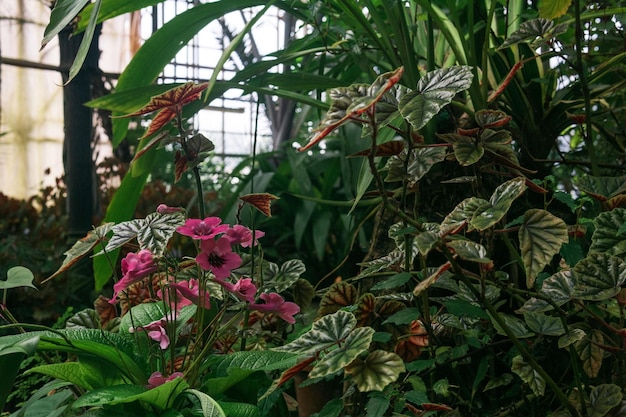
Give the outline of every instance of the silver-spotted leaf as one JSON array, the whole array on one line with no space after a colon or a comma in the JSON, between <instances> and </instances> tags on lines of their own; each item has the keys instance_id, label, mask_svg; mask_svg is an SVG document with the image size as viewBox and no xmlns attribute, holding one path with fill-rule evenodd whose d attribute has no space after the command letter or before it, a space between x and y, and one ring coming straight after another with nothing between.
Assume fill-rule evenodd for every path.
<instances>
[{"instance_id":1,"label":"silver-spotted leaf","mask_svg":"<svg viewBox=\"0 0 626 417\"><path fill-rule=\"evenodd\" d=\"M296 353L306 355L313 355L344 340L356 325L357 321L353 314L340 310L336 312L325 316L313 323L311 330L305 333L293 341L285 345L274 348L272 349L278 351Z\"/></svg>"},{"instance_id":2,"label":"silver-spotted leaf","mask_svg":"<svg viewBox=\"0 0 626 417\"><path fill-rule=\"evenodd\" d=\"M479 212L491 206L489 202L483 199L476 197L471 197L465 199L454 208L444 219L441 224L441 230L457 230L461 228L471 220L477 212Z\"/></svg>"},{"instance_id":3,"label":"silver-spotted leaf","mask_svg":"<svg viewBox=\"0 0 626 417\"><path fill-rule=\"evenodd\" d=\"M519 376L531 389L536 396L543 396L545 389L545 382L544 380L532 366L526 363L522 357L519 355L513 358L512 362L512 366L511 370Z\"/></svg>"},{"instance_id":4,"label":"silver-spotted leaf","mask_svg":"<svg viewBox=\"0 0 626 417\"><path fill-rule=\"evenodd\" d=\"M322 356L315 365L309 374L309 378L316 378L331 375L341 370L368 349L375 331L370 327L360 327L355 329L346 337L344 342L337 348Z\"/></svg>"},{"instance_id":5,"label":"silver-spotted leaf","mask_svg":"<svg viewBox=\"0 0 626 417\"><path fill-rule=\"evenodd\" d=\"M162 256L169 240L175 232L177 227L182 226L185 222L184 215L180 212L163 214L157 213L151 213L145 218L145 222L137 237L141 249L148 249L156 256Z\"/></svg>"},{"instance_id":6,"label":"silver-spotted leaf","mask_svg":"<svg viewBox=\"0 0 626 417\"><path fill-rule=\"evenodd\" d=\"M453 240L446 243L446 246L454 250L455 253L463 260L481 263L488 263L492 261L487 257L487 252L484 246L478 243L472 241L466 240Z\"/></svg>"},{"instance_id":7,"label":"silver-spotted leaf","mask_svg":"<svg viewBox=\"0 0 626 417\"><path fill-rule=\"evenodd\" d=\"M395 353L379 350L375 350L368 355L364 360L360 359L356 359L346 368L345 373L350 374L360 392L377 391L381 391L389 384L396 381L401 373L405 371L405 367L402 359Z\"/></svg>"},{"instance_id":8,"label":"silver-spotted leaf","mask_svg":"<svg viewBox=\"0 0 626 417\"><path fill-rule=\"evenodd\" d=\"M300 260L296 259L285 261L279 268L277 264L269 263L268 271L264 275L264 288L273 289L277 292L280 293L291 287L300 277L306 270L304 263Z\"/></svg>"},{"instance_id":9,"label":"silver-spotted leaf","mask_svg":"<svg viewBox=\"0 0 626 417\"><path fill-rule=\"evenodd\" d=\"M548 316L542 313L528 313L524 315L524 319L529 328L536 333L551 336L561 336L566 332L560 318L556 317Z\"/></svg>"},{"instance_id":10,"label":"silver-spotted leaf","mask_svg":"<svg viewBox=\"0 0 626 417\"><path fill-rule=\"evenodd\" d=\"M621 290L621 286L626 280L626 263L623 258L612 256L608 254L595 252L590 254L573 268L575 283L574 289L572 293L572 297L586 300L599 301L608 299L616 295Z\"/></svg>"},{"instance_id":11,"label":"silver-spotted leaf","mask_svg":"<svg viewBox=\"0 0 626 417\"><path fill-rule=\"evenodd\" d=\"M604 339L602 334L600 331L593 329L588 336L581 339L574 344L575 348L583 364L583 369L588 376L592 378L597 377L602 364L604 352L601 347L604 343Z\"/></svg>"},{"instance_id":12,"label":"silver-spotted leaf","mask_svg":"<svg viewBox=\"0 0 626 417\"><path fill-rule=\"evenodd\" d=\"M562 245L568 242L568 235L567 226L562 219L553 215L546 210L536 209L526 210L524 216L524 220L519 232L520 249L526 272L526 283L528 288L532 288L537 276L559 251Z\"/></svg>"},{"instance_id":13,"label":"silver-spotted leaf","mask_svg":"<svg viewBox=\"0 0 626 417\"><path fill-rule=\"evenodd\" d=\"M469 88L473 77L472 69L467 66L455 66L435 70L428 73L420 79L415 90L404 95L399 102L399 110L402 116L410 122L414 129L418 130L425 126L441 109L452 101L456 94Z\"/></svg>"},{"instance_id":14,"label":"silver-spotted leaf","mask_svg":"<svg viewBox=\"0 0 626 417\"><path fill-rule=\"evenodd\" d=\"M621 208L617 208L611 211L600 213L594 220L595 229L592 238L592 243L589 250L593 252L602 252L618 256L626 252L626 234L620 233L621 228L626 224L626 209Z\"/></svg>"}]
</instances>

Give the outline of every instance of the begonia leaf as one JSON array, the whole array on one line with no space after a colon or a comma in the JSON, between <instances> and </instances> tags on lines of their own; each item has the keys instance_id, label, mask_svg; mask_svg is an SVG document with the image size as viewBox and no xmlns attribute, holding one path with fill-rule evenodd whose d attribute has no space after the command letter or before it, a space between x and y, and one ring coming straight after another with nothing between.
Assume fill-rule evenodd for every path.
<instances>
[{"instance_id":1,"label":"begonia leaf","mask_svg":"<svg viewBox=\"0 0 626 417\"><path fill-rule=\"evenodd\" d=\"M393 156L388 160L384 169L388 171L385 181L387 182L400 181L406 179L409 181L409 186L416 184L435 164L444 160L446 153L445 148L439 147L424 147L412 149L411 151L406 169L405 168L407 155L407 151L403 150L399 155Z\"/></svg>"},{"instance_id":2,"label":"begonia leaf","mask_svg":"<svg viewBox=\"0 0 626 417\"><path fill-rule=\"evenodd\" d=\"M311 329L290 343L274 348L275 351L295 353L305 355L313 355L327 348L345 340L345 339L356 325L357 321L353 314L341 310L331 314L327 315L314 322Z\"/></svg>"},{"instance_id":3,"label":"begonia leaf","mask_svg":"<svg viewBox=\"0 0 626 417\"><path fill-rule=\"evenodd\" d=\"M318 315L323 316L334 313L340 309L340 308L352 305L357 301L357 292L356 287L347 282L341 281L339 282L333 283L321 299L319 308Z\"/></svg>"},{"instance_id":4,"label":"begonia leaf","mask_svg":"<svg viewBox=\"0 0 626 417\"><path fill-rule=\"evenodd\" d=\"M492 144L505 145L509 144L512 140L512 134L507 130L499 130L485 129L482 133L480 138L483 144Z\"/></svg>"},{"instance_id":5,"label":"begonia leaf","mask_svg":"<svg viewBox=\"0 0 626 417\"><path fill-rule=\"evenodd\" d=\"M524 319L530 330L538 334L553 336L561 336L566 332L560 318L548 316L542 313L534 313L532 312L524 314Z\"/></svg>"},{"instance_id":6,"label":"begonia leaf","mask_svg":"<svg viewBox=\"0 0 626 417\"><path fill-rule=\"evenodd\" d=\"M490 207L480 207L469 222L477 230L482 231L492 226L501 220L505 216L513 202L517 198L524 192L526 188L524 177L517 177L498 186L490 198Z\"/></svg>"},{"instance_id":7,"label":"begonia leaf","mask_svg":"<svg viewBox=\"0 0 626 417\"><path fill-rule=\"evenodd\" d=\"M500 110L487 110L483 109L476 112L475 115L475 120L478 125L479 126L486 129L491 128L503 127L511 120L511 116Z\"/></svg>"},{"instance_id":8,"label":"begonia leaf","mask_svg":"<svg viewBox=\"0 0 626 417\"><path fill-rule=\"evenodd\" d=\"M521 378L531 389L536 396L540 397L544 395L545 387L545 381L533 367L524 361L525 360L520 355L513 357L511 370Z\"/></svg>"},{"instance_id":9,"label":"begonia leaf","mask_svg":"<svg viewBox=\"0 0 626 417\"><path fill-rule=\"evenodd\" d=\"M239 199L250 205L258 210L262 213L267 217L271 217L271 202L280 198L270 193L252 193L239 197Z\"/></svg>"},{"instance_id":10,"label":"begonia leaf","mask_svg":"<svg viewBox=\"0 0 626 417\"><path fill-rule=\"evenodd\" d=\"M360 392L378 391L382 391L387 385L397 380L401 373L405 371L405 367L403 361L397 354L380 350L375 350L368 355L365 359L357 359L345 368L345 372L351 376Z\"/></svg>"},{"instance_id":11,"label":"begonia leaf","mask_svg":"<svg viewBox=\"0 0 626 417\"><path fill-rule=\"evenodd\" d=\"M169 240L173 235L177 227L182 226L185 221L184 214L178 212L176 213L151 213L144 219L135 219L128 221L119 223L112 227L113 235L107 245L105 250L108 252L119 248L136 237L141 249L148 249L153 255L158 256L162 255L166 247Z\"/></svg>"},{"instance_id":12,"label":"begonia leaf","mask_svg":"<svg viewBox=\"0 0 626 417\"><path fill-rule=\"evenodd\" d=\"M600 368L601 367L604 355L604 351L601 346L604 344L604 338L602 334L599 330L593 329L587 336L582 338L575 343L574 346L577 353L582 362L583 369L589 377L594 378L598 376Z\"/></svg>"},{"instance_id":13,"label":"begonia leaf","mask_svg":"<svg viewBox=\"0 0 626 417\"><path fill-rule=\"evenodd\" d=\"M562 24L557 25L551 20L544 18L539 18L527 21L520 24L519 28L508 37L498 49L504 49L521 42L530 43L532 47L537 47L567 30L567 26Z\"/></svg>"},{"instance_id":14,"label":"begonia leaf","mask_svg":"<svg viewBox=\"0 0 626 417\"><path fill-rule=\"evenodd\" d=\"M341 370L349 364L361 354L368 349L375 331L370 327L360 327L353 330L345 339L339 347L322 356L315 365L309 374L309 378L316 378L331 375Z\"/></svg>"},{"instance_id":15,"label":"begonia leaf","mask_svg":"<svg viewBox=\"0 0 626 417\"><path fill-rule=\"evenodd\" d=\"M531 337L535 334L531 331L530 331L523 321L517 318L510 315L504 314L499 314L503 321L506 327L513 333L516 338L526 338ZM492 324L496 330L498 334L509 337L507 333L499 324L493 317L490 313L488 313L490 317Z\"/></svg>"},{"instance_id":16,"label":"begonia leaf","mask_svg":"<svg viewBox=\"0 0 626 417\"><path fill-rule=\"evenodd\" d=\"M7 272L7 280L0 280L0 290L4 290L12 288L25 287L29 287L34 289L38 289L33 283L34 277L33 273L28 268L21 266L17 266L10 268Z\"/></svg>"},{"instance_id":17,"label":"begonia leaf","mask_svg":"<svg viewBox=\"0 0 626 417\"><path fill-rule=\"evenodd\" d=\"M568 235L567 226L562 219L553 215L546 210L536 209L530 209L525 212L524 216L524 220L519 230L519 238L521 255L523 260L526 271L526 283L528 288L532 288L534 284L536 277L560 250L561 246L569 240Z\"/></svg>"},{"instance_id":18,"label":"begonia leaf","mask_svg":"<svg viewBox=\"0 0 626 417\"><path fill-rule=\"evenodd\" d=\"M575 283L571 270L564 270L556 273L543 281L540 294L548 297L553 301L555 305L560 306L564 304L570 300ZM518 313L539 312L551 311L554 307L548 301L533 297L526 301L521 308L517 310Z\"/></svg>"},{"instance_id":19,"label":"begonia leaf","mask_svg":"<svg viewBox=\"0 0 626 417\"><path fill-rule=\"evenodd\" d=\"M621 290L621 286L626 280L626 263L623 258L612 256L608 254L595 252L590 254L573 268L574 278L576 282L571 297L587 300L599 301L608 299L616 295Z\"/></svg>"},{"instance_id":20,"label":"begonia leaf","mask_svg":"<svg viewBox=\"0 0 626 417\"><path fill-rule=\"evenodd\" d=\"M605 416L612 409L622 404L623 394L623 388L615 384L607 383L593 387L589 396L590 403L591 415L598 416Z\"/></svg>"},{"instance_id":21,"label":"begonia leaf","mask_svg":"<svg viewBox=\"0 0 626 417\"><path fill-rule=\"evenodd\" d=\"M446 246L451 249L462 259L468 261L482 263L488 263L492 261L487 257L487 251L484 246L476 242L471 241L467 240L453 240L446 243Z\"/></svg>"},{"instance_id":22,"label":"begonia leaf","mask_svg":"<svg viewBox=\"0 0 626 417\"><path fill-rule=\"evenodd\" d=\"M462 137L464 138L458 141L453 144L454 154L456 158L460 165L465 166L469 166L477 162L481 159L484 154L484 146L480 143L476 143L473 138L466 137Z\"/></svg>"},{"instance_id":23,"label":"begonia leaf","mask_svg":"<svg viewBox=\"0 0 626 417\"><path fill-rule=\"evenodd\" d=\"M601 201L604 201L619 194L626 193L626 175L615 177L599 177L588 175L579 177L577 184L578 188L582 191Z\"/></svg>"},{"instance_id":24,"label":"begonia leaf","mask_svg":"<svg viewBox=\"0 0 626 417\"><path fill-rule=\"evenodd\" d=\"M68 319L66 323L66 328L77 328L96 329L100 329L100 319L96 310L87 308L89 309L84 309L78 312Z\"/></svg>"},{"instance_id":25,"label":"begonia leaf","mask_svg":"<svg viewBox=\"0 0 626 417\"><path fill-rule=\"evenodd\" d=\"M415 130L419 130L427 124L444 106L448 105L457 94L469 88L473 77L473 73L471 67L465 66L455 66L439 69L429 72L420 79L415 90L404 95L399 102L399 110L402 116L409 121Z\"/></svg>"},{"instance_id":26,"label":"begonia leaf","mask_svg":"<svg viewBox=\"0 0 626 417\"><path fill-rule=\"evenodd\" d=\"M568 332L559 338L558 343L558 348L564 348L583 339L586 335L584 330L576 328L570 328Z\"/></svg>"},{"instance_id":27,"label":"begonia leaf","mask_svg":"<svg viewBox=\"0 0 626 417\"><path fill-rule=\"evenodd\" d=\"M273 289L277 292L280 293L291 287L300 277L306 270L306 266L301 260L295 259L287 260L279 267L277 264L269 263L269 267L264 276L264 288L269 289Z\"/></svg>"},{"instance_id":28,"label":"begonia leaf","mask_svg":"<svg viewBox=\"0 0 626 417\"><path fill-rule=\"evenodd\" d=\"M61 266L54 274L49 277L46 281L51 279L68 270L68 269L82 258L87 255L100 243L101 243L112 228L114 223L110 222L106 222L97 227L95 230L88 232L86 236L77 241L69 250L64 253L65 258Z\"/></svg>"},{"instance_id":29,"label":"begonia leaf","mask_svg":"<svg viewBox=\"0 0 626 417\"><path fill-rule=\"evenodd\" d=\"M593 223L595 228L592 238L592 242L589 251L594 252L602 252L617 256L624 254L626 251L626 234L620 232L626 224L626 209L621 208L617 208L611 211L601 213L595 218Z\"/></svg>"},{"instance_id":30,"label":"begonia leaf","mask_svg":"<svg viewBox=\"0 0 626 417\"><path fill-rule=\"evenodd\" d=\"M371 293L366 293L360 297L358 301L356 311L355 309L354 314L357 319L357 326L364 326L371 323L376 309L376 297Z\"/></svg>"}]
</instances>

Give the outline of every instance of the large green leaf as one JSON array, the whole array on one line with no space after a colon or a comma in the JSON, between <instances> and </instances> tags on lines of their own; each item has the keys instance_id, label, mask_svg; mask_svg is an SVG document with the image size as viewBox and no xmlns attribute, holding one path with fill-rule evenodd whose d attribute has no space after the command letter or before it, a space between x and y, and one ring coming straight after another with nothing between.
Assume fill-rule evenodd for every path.
<instances>
[{"instance_id":1,"label":"large green leaf","mask_svg":"<svg viewBox=\"0 0 626 417\"><path fill-rule=\"evenodd\" d=\"M583 369L589 377L594 378L598 376L600 368L602 364L604 354L604 350L600 347L604 344L604 338L602 334L599 330L593 329L588 336L577 341L574 346L583 364Z\"/></svg>"},{"instance_id":2,"label":"large green leaf","mask_svg":"<svg viewBox=\"0 0 626 417\"><path fill-rule=\"evenodd\" d=\"M589 398L590 401L591 415L596 416L605 416L612 409L622 403L623 395L622 390L624 389L616 384L601 384L592 388Z\"/></svg>"},{"instance_id":3,"label":"large green leaf","mask_svg":"<svg viewBox=\"0 0 626 417\"><path fill-rule=\"evenodd\" d=\"M480 143L476 143L473 138L461 136L462 139L458 140L453 144L454 154L459 164L463 166L468 166L472 165L480 160L484 154L484 146Z\"/></svg>"},{"instance_id":4,"label":"large green leaf","mask_svg":"<svg viewBox=\"0 0 626 417\"><path fill-rule=\"evenodd\" d=\"M520 355L513 357L511 370L519 376L524 382L528 384L531 389L536 396L543 396L545 389L545 380L541 377L537 371L533 369L531 365L527 364Z\"/></svg>"},{"instance_id":5,"label":"large green leaf","mask_svg":"<svg viewBox=\"0 0 626 417\"><path fill-rule=\"evenodd\" d=\"M273 288L276 292L280 293L291 287L300 277L306 270L306 267L301 260L293 259L285 262L279 267L275 263L270 263L269 266L268 271L264 273L263 279L264 279L264 288Z\"/></svg>"},{"instance_id":6,"label":"large green leaf","mask_svg":"<svg viewBox=\"0 0 626 417\"><path fill-rule=\"evenodd\" d=\"M556 306L561 306L570 300L573 289L574 291L575 282L571 270L562 270L543 281L542 287L540 291L540 294L550 298ZM517 310L518 313L537 312L544 312L554 309L553 305L542 299L531 297L521 308Z\"/></svg>"},{"instance_id":7,"label":"large green leaf","mask_svg":"<svg viewBox=\"0 0 626 417\"><path fill-rule=\"evenodd\" d=\"M404 95L399 102L399 110L402 116L410 122L414 129L418 130L425 126L444 106L448 105L457 94L469 88L473 77L472 68L465 66L456 66L452 67L440 69L428 73L420 79L415 90Z\"/></svg>"},{"instance_id":8,"label":"large green leaf","mask_svg":"<svg viewBox=\"0 0 626 417\"><path fill-rule=\"evenodd\" d=\"M313 323L311 330L310 330L295 340L285 345L274 348L272 349L276 351L295 353L303 355L313 355L344 340L349 335L356 325L357 320L352 313L340 310L336 312L325 316Z\"/></svg>"},{"instance_id":9,"label":"large green leaf","mask_svg":"<svg viewBox=\"0 0 626 417\"><path fill-rule=\"evenodd\" d=\"M126 404L136 401L143 401L161 410L171 407L176 397L190 386L181 378L175 378L174 380L168 381L161 385L151 389L138 385L118 385L91 390L83 395L73 403L73 408L90 407L106 405Z\"/></svg>"},{"instance_id":10,"label":"large green leaf","mask_svg":"<svg viewBox=\"0 0 626 417\"><path fill-rule=\"evenodd\" d=\"M37 287L33 285L34 276L32 272L27 268L22 266L17 266L10 268L7 272L7 281L0 280L0 290L4 290L12 288L25 287L29 287L37 290Z\"/></svg>"},{"instance_id":11,"label":"large green leaf","mask_svg":"<svg viewBox=\"0 0 626 417\"><path fill-rule=\"evenodd\" d=\"M223 411L225 416L240 417L260 417L260 413L259 408L255 405L246 403L238 402L230 402L220 401L218 404Z\"/></svg>"},{"instance_id":12,"label":"large green leaf","mask_svg":"<svg viewBox=\"0 0 626 417\"><path fill-rule=\"evenodd\" d=\"M587 300L598 301L608 299L616 295L621 289L622 284L626 281L626 264L623 258L612 256L608 254L595 252L590 254L573 268L574 278L576 283L571 297Z\"/></svg>"},{"instance_id":13,"label":"large green leaf","mask_svg":"<svg viewBox=\"0 0 626 417\"><path fill-rule=\"evenodd\" d=\"M339 371L349 364L361 354L368 349L375 331L370 327L361 327L354 330L348 335L343 343L337 348L322 356L315 365L309 374L309 378L315 378L327 376Z\"/></svg>"},{"instance_id":14,"label":"large green leaf","mask_svg":"<svg viewBox=\"0 0 626 417\"><path fill-rule=\"evenodd\" d=\"M526 190L525 179L522 177L517 177L498 186L490 198L489 203L489 207L482 206L477 209L469 223L477 230L482 231L492 226L501 220L505 216L513 202L517 198Z\"/></svg>"},{"instance_id":15,"label":"large green leaf","mask_svg":"<svg viewBox=\"0 0 626 417\"><path fill-rule=\"evenodd\" d=\"M7 399L12 390L13 383L20 369L21 362L25 357L33 354L37 348L39 341L39 336L31 336L20 340L15 341L15 343L6 345L0 347L0 373L3 379L0 385L0 410L4 410L4 406Z\"/></svg>"},{"instance_id":16,"label":"large green leaf","mask_svg":"<svg viewBox=\"0 0 626 417\"><path fill-rule=\"evenodd\" d=\"M626 234L619 232L626 224L626 209L621 208L617 208L611 211L600 213L594 220L595 229L592 238L592 243L589 250L595 252L602 252L617 256L621 255L626 252Z\"/></svg>"},{"instance_id":17,"label":"large green leaf","mask_svg":"<svg viewBox=\"0 0 626 417\"><path fill-rule=\"evenodd\" d=\"M565 14L572 3L572 0L541 0L539 3L539 14L541 18L555 19Z\"/></svg>"},{"instance_id":18,"label":"large green leaf","mask_svg":"<svg viewBox=\"0 0 626 417\"><path fill-rule=\"evenodd\" d=\"M498 313L500 317L503 321L505 326L513 333L516 338L526 338L531 337L535 334L529 330L523 321L515 317L509 315ZM494 318L490 313L488 313L490 317L492 323L498 334L504 336L508 336L507 332L500 325Z\"/></svg>"},{"instance_id":19,"label":"large green leaf","mask_svg":"<svg viewBox=\"0 0 626 417\"><path fill-rule=\"evenodd\" d=\"M29 369L26 373L37 373L45 375L61 380L69 382L85 390L90 390L123 383L122 373L116 368L111 366L106 362L86 356L77 362L54 363L37 366Z\"/></svg>"},{"instance_id":20,"label":"large green leaf","mask_svg":"<svg viewBox=\"0 0 626 417\"><path fill-rule=\"evenodd\" d=\"M54 7L50 16L50 20L44 31L44 36L42 40L41 47L42 49L72 21L78 14L91 0L59 0L55 2Z\"/></svg>"},{"instance_id":21,"label":"large green leaf","mask_svg":"<svg viewBox=\"0 0 626 417\"><path fill-rule=\"evenodd\" d=\"M566 331L560 318L548 316L542 313L524 313L524 319L529 328L536 333L551 336L562 336Z\"/></svg>"},{"instance_id":22,"label":"large green leaf","mask_svg":"<svg viewBox=\"0 0 626 417\"><path fill-rule=\"evenodd\" d=\"M553 215L546 210L536 209L530 209L525 212L524 219L519 231L520 250L526 271L526 283L528 288L533 288L536 277L560 250L561 246L569 240L568 235L567 226L562 219Z\"/></svg>"},{"instance_id":23,"label":"large green leaf","mask_svg":"<svg viewBox=\"0 0 626 417\"><path fill-rule=\"evenodd\" d=\"M202 412L202 417L226 417L227 415L221 407L219 403L212 398L206 394L198 390L192 389L186 390L186 395L192 395L196 397L199 401Z\"/></svg>"},{"instance_id":24,"label":"large green leaf","mask_svg":"<svg viewBox=\"0 0 626 417\"><path fill-rule=\"evenodd\" d=\"M405 367L403 361L397 354L380 350L375 350L368 355L364 360L358 359L354 360L345 370L346 374L350 374L360 392L377 391L381 391L389 384L397 380L401 373L405 371Z\"/></svg>"}]
</instances>

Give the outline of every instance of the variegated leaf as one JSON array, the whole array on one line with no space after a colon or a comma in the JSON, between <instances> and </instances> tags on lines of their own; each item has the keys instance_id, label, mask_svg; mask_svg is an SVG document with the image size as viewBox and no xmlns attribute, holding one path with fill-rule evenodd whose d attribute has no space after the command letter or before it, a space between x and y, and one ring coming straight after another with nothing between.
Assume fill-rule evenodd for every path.
<instances>
[{"instance_id":1,"label":"variegated leaf","mask_svg":"<svg viewBox=\"0 0 626 417\"><path fill-rule=\"evenodd\" d=\"M604 344L604 339L602 334L600 331L593 329L588 336L581 339L574 344L575 348L583 364L583 369L588 376L592 378L597 377L603 360L604 352L600 346Z\"/></svg>"},{"instance_id":2,"label":"variegated leaf","mask_svg":"<svg viewBox=\"0 0 626 417\"><path fill-rule=\"evenodd\" d=\"M375 350L368 355L366 359L362 360L357 358L345 369L346 374L349 374L355 382L359 391L363 392L374 391L381 391L389 384L396 381L405 368L403 361L397 354L380 350Z\"/></svg>"},{"instance_id":3,"label":"variegated leaf","mask_svg":"<svg viewBox=\"0 0 626 417\"><path fill-rule=\"evenodd\" d=\"M571 297L587 300L599 301L608 299L616 295L621 290L621 286L626 280L626 264L623 258L616 257L605 253L598 253L594 252L589 254L586 258L579 262L573 269L574 277L576 283Z\"/></svg>"},{"instance_id":4,"label":"variegated leaf","mask_svg":"<svg viewBox=\"0 0 626 417\"><path fill-rule=\"evenodd\" d=\"M545 387L545 380L541 377L537 371L533 369L530 365L526 363L522 357L519 355L513 358L512 362L512 366L511 370L519 376L531 389L535 395L540 397L544 395Z\"/></svg>"},{"instance_id":5,"label":"variegated leaf","mask_svg":"<svg viewBox=\"0 0 626 417\"><path fill-rule=\"evenodd\" d=\"M602 252L618 256L626 253L626 234L620 232L626 223L626 209L620 208L616 208L613 210L599 214L594 220L595 229L592 238L592 243L589 249L592 252Z\"/></svg>"},{"instance_id":6,"label":"variegated leaf","mask_svg":"<svg viewBox=\"0 0 626 417\"><path fill-rule=\"evenodd\" d=\"M333 374L341 370L349 364L360 355L368 349L375 331L370 327L361 327L353 330L345 339L339 347L322 356L315 365L309 374L309 378L315 378L322 377Z\"/></svg>"}]
</instances>

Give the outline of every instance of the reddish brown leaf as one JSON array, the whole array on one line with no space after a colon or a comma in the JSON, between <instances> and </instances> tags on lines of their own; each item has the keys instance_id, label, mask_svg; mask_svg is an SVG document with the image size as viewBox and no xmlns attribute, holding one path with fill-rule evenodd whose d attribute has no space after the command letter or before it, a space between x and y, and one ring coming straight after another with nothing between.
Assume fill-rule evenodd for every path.
<instances>
[{"instance_id":1,"label":"reddish brown leaf","mask_svg":"<svg viewBox=\"0 0 626 417\"><path fill-rule=\"evenodd\" d=\"M188 161L186 156L181 153L182 152L177 151L175 157L175 182L178 182L185 172L187 171L188 167Z\"/></svg>"},{"instance_id":2,"label":"reddish brown leaf","mask_svg":"<svg viewBox=\"0 0 626 417\"><path fill-rule=\"evenodd\" d=\"M411 343L407 340L399 340L394 348L394 352L403 359L404 362L410 362L414 361L419 358L422 352L422 348L416 345Z\"/></svg>"},{"instance_id":3,"label":"reddish brown leaf","mask_svg":"<svg viewBox=\"0 0 626 417\"><path fill-rule=\"evenodd\" d=\"M268 217L271 217L271 209L270 205L272 200L276 200L280 198L272 194L266 193L255 193L251 194L248 194L239 198L246 203L251 205L260 211Z\"/></svg>"},{"instance_id":4,"label":"reddish brown leaf","mask_svg":"<svg viewBox=\"0 0 626 417\"><path fill-rule=\"evenodd\" d=\"M480 130L479 128L465 129L458 128L456 133L462 136L471 137L477 136Z\"/></svg>"},{"instance_id":5,"label":"reddish brown leaf","mask_svg":"<svg viewBox=\"0 0 626 417\"><path fill-rule=\"evenodd\" d=\"M170 135L166 132L161 132L161 133L153 138L135 154L131 163L138 159L140 157L148 151L156 146L165 138L169 136Z\"/></svg>"},{"instance_id":6,"label":"reddish brown leaf","mask_svg":"<svg viewBox=\"0 0 626 417\"><path fill-rule=\"evenodd\" d=\"M405 145L404 141L397 140L393 140L382 144L376 147L375 156L392 156L397 155L403 150ZM370 151L368 148L364 150L356 153L349 156L349 157L364 156L368 156Z\"/></svg>"},{"instance_id":7,"label":"reddish brown leaf","mask_svg":"<svg viewBox=\"0 0 626 417\"><path fill-rule=\"evenodd\" d=\"M158 113L153 119L150 124L148 128L142 137L146 137L150 136L166 125L175 118L177 113L174 109L166 108Z\"/></svg>"},{"instance_id":8,"label":"reddish brown leaf","mask_svg":"<svg viewBox=\"0 0 626 417\"><path fill-rule=\"evenodd\" d=\"M447 405L443 404L428 403L424 403L420 406L426 411L452 411L453 409Z\"/></svg>"},{"instance_id":9,"label":"reddish brown leaf","mask_svg":"<svg viewBox=\"0 0 626 417\"><path fill-rule=\"evenodd\" d=\"M278 380L277 387L279 387L294 377L300 372L306 369L310 364L316 360L315 356L307 359L286 370L282 373L280 379Z\"/></svg>"},{"instance_id":10,"label":"reddish brown leaf","mask_svg":"<svg viewBox=\"0 0 626 417\"><path fill-rule=\"evenodd\" d=\"M94 308L99 317L100 321L100 327L105 328L107 323L111 320L117 317L117 313L115 305L110 304L104 296L100 295L99 296L94 303Z\"/></svg>"},{"instance_id":11,"label":"reddish brown leaf","mask_svg":"<svg viewBox=\"0 0 626 417\"><path fill-rule=\"evenodd\" d=\"M610 198L602 203L602 208L606 211L610 211L616 208L622 208L626 207L626 194L620 194Z\"/></svg>"},{"instance_id":12,"label":"reddish brown leaf","mask_svg":"<svg viewBox=\"0 0 626 417\"><path fill-rule=\"evenodd\" d=\"M318 314L320 316L331 314L339 310L340 308L352 305L356 301L357 295L357 290L352 284L345 282L338 282L331 285L331 286L321 299Z\"/></svg>"},{"instance_id":13,"label":"reddish brown leaf","mask_svg":"<svg viewBox=\"0 0 626 417\"><path fill-rule=\"evenodd\" d=\"M376 303L376 299L374 295L370 293L367 293L362 296L359 299L356 311L354 313L357 319L357 326L365 326L369 324L375 318L371 316L375 314Z\"/></svg>"}]
</instances>

